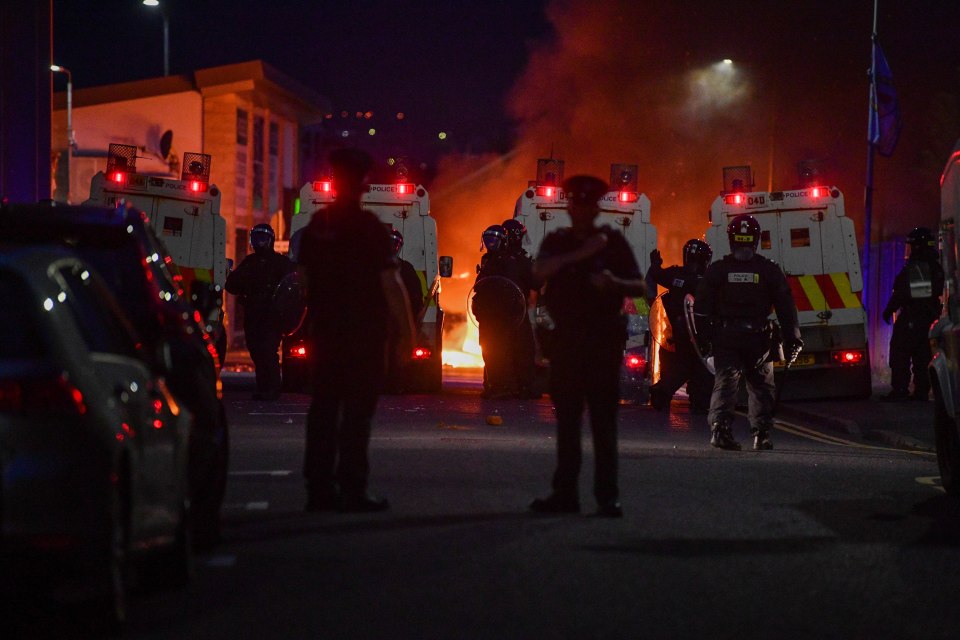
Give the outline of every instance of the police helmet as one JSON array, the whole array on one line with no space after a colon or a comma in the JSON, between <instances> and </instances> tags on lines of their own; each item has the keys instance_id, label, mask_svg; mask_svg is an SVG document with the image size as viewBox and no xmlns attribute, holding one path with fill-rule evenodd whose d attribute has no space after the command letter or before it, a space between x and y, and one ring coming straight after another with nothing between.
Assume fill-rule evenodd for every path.
<instances>
[{"instance_id":1,"label":"police helmet","mask_svg":"<svg viewBox=\"0 0 960 640\"><path fill-rule=\"evenodd\" d=\"M683 263L684 267L696 267L698 271L703 271L710 262L713 254L712 248L704 241L697 239L691 239L684 244L683 251Z\"/></svg>"},{"instance_id":2,"label":"police helmet","mask_svg":"<svg viewBox=\"0 0 960 640\"><path fill-rule=\"evenodd\" d=\"M924 227L916 227L907 234L906 239L907 243L911 246L912 250L916 250L921 248L928 249L932 249L936 246L936 241L931 230Z\"/></svg>"},{"instance_id":3,"label":"police helmet","mask_svg":"<svg viewBox=\"0 0 960 640\"><path fill-rule=\"evenodd\" d=\"M496 252L504 248L506 244L506 239L507 235L502 225L491 225L484 230L482 234L482 244L488 252Z\"/></svg>"},{"instance_id":4,"label":"police helmet","mask_svg":"<svg viewBox=\"0 0 960 640\"><path fill-rule=\"evenodd\" d=\"M258 224L252 228L250 235L250 244L254 251L272 250L275 238L275 234L272 228L269 224Z\"/></svg>"},{"instance_id":5,"label":"police helmet","mask_svg":"<svg viewBox=\"0 0 960 640\"><path fill-rule=\"evenodd\" d=\"M390 234L394 252L398 257L402 249L404 243L404 239L402 233L398 230L396 228L392 228Z\"/></svg>"},{"instance_id":6,"label":"police helmet","mask_svg":"<svg viewBox=\"0 0 960 640\"><path fill-rule=\"evenodd\" d=\"M740 248L747 248L755 252L760 242L761 230L760 224L753 216L746 214L741 214L734 217L728 225L727 230L729 243L732 250Z\"/></svg>"},{"instance_id":7,"label":"police helmet","mask_svg":"<svg viewBox=\"0 0 960 640\"><path fill-rule=\"evenodd\" d=\"M515 219L509 219L504 221L501 225L506 234L506 246L509 248L521 248L523 238L526 233L526 228L521 222Z\"/></svg>"}]
</instances>

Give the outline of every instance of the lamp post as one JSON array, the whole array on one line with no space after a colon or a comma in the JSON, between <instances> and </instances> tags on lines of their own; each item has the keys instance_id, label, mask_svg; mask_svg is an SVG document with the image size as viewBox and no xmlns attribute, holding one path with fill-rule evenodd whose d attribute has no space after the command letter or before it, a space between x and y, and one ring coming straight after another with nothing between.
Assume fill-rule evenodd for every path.
<instances>
[{"instance_id":1,"label":"lamp post","mask_svg":"<svg viewBox=\"0 0 960 640\"><path fill-rule=\"evenodd\" d=\"M163 45L164 67L164 76L169 76L169 24L167 14L159 0L142 0L143 5L150 7L158 7L163 20Z\"/></svg>"},{"instance_id":2,"label":"lamp post","mask_svg":"<svg viewBox=\"0 0 960 640\"><path fill-rule=\"evenodd\" d=\"M63 67L52 63L50 70L56 73L63 73L67 75L66 96L67 136L67 147L65 159L66 161L67 191L66 200L70 202L71 172L71 161L73 148L75 144L72 125L72 75L69 69Z\"/></svg>"}]
</instances>

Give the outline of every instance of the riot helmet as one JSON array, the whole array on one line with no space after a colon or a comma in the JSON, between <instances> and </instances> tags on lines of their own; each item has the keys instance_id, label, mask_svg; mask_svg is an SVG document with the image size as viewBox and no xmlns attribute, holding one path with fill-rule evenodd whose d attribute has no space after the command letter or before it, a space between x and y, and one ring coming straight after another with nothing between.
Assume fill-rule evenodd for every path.
<instances>
[{"instance_id":1,"label":"riot helmet","mask_svg":"<svg viewBox=\"0 0 960 640\"><path fill-rule=\"evenodd\" d=\"M497 252L505 248L506 244L506 233L502 225L491 225L484 230L482 234L482 248L486 248L488 252L493 253Z\"/></svg>"},{"instance_id":2,"label":"riot helmet","mask_svg":"<svg viewBox=\"0 0 960 640\"><path fill-rule=\"evenodd\" d=\"M250 235L250 244L255 252L268 251L272 251L274 246L275 234L272 228L269 224L258 224L252 228Z\"/></svg>"},{"instance_id":3,"label":"riot helmet","mask_svg":"<svg viewBox=\"0 0 960 640\"><path fill-rule=\"evenodd\" d=\"M514 250L521 249L523 240L526 233L526 227L519 221L513 218L504 221L501 225L506 234L506 248Z\"/></svg>"},{"instance_id":4,"label":"riot helmet","mask_svg":"<svg viewBox=\"0 0 960 640\"><path fill-rule=\"evenodd\" d=\"M698 239L691 239L684 244L683 251L683 266L688 270L692 270L698 273L703 273L710 262L712 258L713 252L708 243Z\"/></svg>"},{"instance_id":5,"label":"riot helmet","mask_svg":"<svg viewBox=\"0 0 960 640\"><path fill-rule=\"evenodd\" d=\"M404 242L403 236L401 232L395 228L392 228L390 234L395 257L399 258Z\"/></svg>"},{"instance_id":6,"label":"riot helmet","mask_svg":"<svg viewBox=\"0 0 960 640\"><path fill-rule=\"evenodd\" d=\"M741 214L734 217L727 226L727 233L730 247L735 258L739 260L750 260L756 252L760 241L761 229L759 222L753 216L746 214Z\"/></svg>"},{"instance_id":7,"label":"riot helmet","mask_svg":"<svg viewBox=\"0 0 960 640\"><path fill-rule=\"evenodd\" d=\"M923 258L936 255L936 239L931 230L925 227L916 227L909 232L906 237L906 241L910 249L910 257Z\"/></svg>"}]
</instances>

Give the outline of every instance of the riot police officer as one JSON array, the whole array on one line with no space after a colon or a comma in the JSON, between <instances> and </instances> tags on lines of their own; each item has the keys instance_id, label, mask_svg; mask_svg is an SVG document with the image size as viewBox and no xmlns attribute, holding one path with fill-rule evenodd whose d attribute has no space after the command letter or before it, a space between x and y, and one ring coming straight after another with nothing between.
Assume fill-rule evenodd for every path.
<instances>
[{"instance_id":1,"label":"riot police officer","mask_svg":"<svg viewBox=\"0 0 960 640\"><path fill-rule=\"evenodd\" d=\"M761 233L760 223L752 215L740 214L728 223L727 231L731 253L708 267L698 287L695 302L695 313L706 318L705 335L698 336L712 345L716 372L708 416L711 432L711 446L740 451L741 445L734 439L731 428L741 375L746 379L748 394L750 427L755 450L771 449L770 430L772 426L775 392L771 348L771 327L768 318L772 306L781 326L789 361L793 362L802 347L799 330L797 310L786 277L777 264L756 253Z\"/></svg>"},{"instance_id":2,"label":"riot police officer","mask_svg":"<svg viewBox=\"0 0 960 640\"><path fill-rule=\"evenodd\" d=\"M572 227L554 231L543 240L534 268L535 280L545 282L544 301L555 324L555 338L550 360L550 393L557 416L557 463L550 496L532 501L530 510L541 513L570 513L579 511L579 475L581 464L581 424L584 407L588 407L595 455L594 494L598 504L598 516L622 517L618 486L617 413L619 402L619 374L627 333L622 310L624 297L643 295L647 289L631 250L621 232L607 226L597 228L594 223L599 211L599 200L607 191L607 184L594 176L576 176L567 180L564 185Z\"/></svg>"},{"instance_id":3,"label":"riot police officer","mask_svg":"<svg viewBox=\"0 0 960 640\"><path fill-rule=\"evenodd\" d=\"M282 279L296 270L295 264L287 257L274 251L275 231L267 224L258 224L250 231L250 244L253 250L227 278L225 288L231 294L238 295L244 312L243 323L246 343L255 367L256 389L253 399L271 401L279 398L281 389L281 375L278 354L278 350L282 336L282 330L274 309L274 296Z\"/></svg>"},{"instance_id":4,"label":"riot police officer","mask_svg":"<svg viewBox=\"0 0 960 640\"><path fill-rule=\"evenodd\" d=\"M419 325L420 316L425 304L423 285L415 267L408 261L401 257L404 241L402 233L394 227L391 231L391 239L393 246L395 258L397 262L400 276L408 296L411 312L415 325Z\"/></svg>"},{"instance_id":5,"label":"riot police officer","mask_svg":"<svg viewBox=\"0 0 960 640\"><path fill-rule=\"evenodd\" d=\"M526 311L518 322L512 334L513 339L509 353L512 373L516 382L518 396L522 399L538 399L542 394L533 390L535 371L535 345L532 325L529 315ZM520 289L524 296L524 303L528 308L531 294L537 290L532 273L533 261L523 246L526 230L525 226L518 220L512 218L505 220L502 224L506 234L506 245L505 249L509 263L509 276Z\"/></svg>"},{"instance_id":6,"label":"riot police officer","mask_svg":"<svg viewBox=\"0 0 960 640\"><path fill-rule=\"evenodd\" d=\"M923 227L916 227L906 237L910 252L907 261L895 279L892 295L882 314L884 321L889 325L895 312L897 315L890 344L889 363L891 370L891 391L883 397L883 401L929 400L930 382L927 368L932 356L928 338L928 331L931 324L939 316L941 309L940 295L944 284L944 273L939 262L935 239L931 231ZM913 394L909 393L912 366Z\"/></svg>"},{"instance_id":7,"label":"riot police officer","mask_svg":"<svg viewBox=\"0 0 960 640\"><path fill-rule=\"evenodd\" d=\"M482 256L474 286L472 309L478 323L479 339L484 361L484 388L480 396L486 398L503 398L513 396L510 352L513 332L520 314L525 313L526 299L511 278L510 257L507 251L506 233L501 225L491 225L482 232L482 244L486 251Z\"/></svg>"},{"instance_id":8,"label":"riot police officer","mask_svg":"<svg viewBox=\"0 0 960 640\"><path fill-rule=\"evenodd\" d=\"M659 411L669 408L672 397L679 387L686 382L691 414L707 414L713 382L713 375L708 371L690 338L685 317L684 299L686 295L695 295L700 281L714 254L707 243L698 239L690 239L683 247L683 265L663 268L663 260L658 249L650 253L651 267L646 276L648 289L656 292L657 284L668 289L662 297L662 303L671 331L671 336L659 347L660 380L650 388L650 399L652 407Z\"/></svg>"}]
</instances>

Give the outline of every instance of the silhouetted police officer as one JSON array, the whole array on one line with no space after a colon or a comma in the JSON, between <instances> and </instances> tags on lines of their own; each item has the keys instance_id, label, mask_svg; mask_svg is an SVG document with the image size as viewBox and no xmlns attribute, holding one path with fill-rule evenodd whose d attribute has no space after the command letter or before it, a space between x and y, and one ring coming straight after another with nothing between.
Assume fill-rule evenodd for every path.
<instances>
[{"instance_id":1,"label":"silhouetted police officer","mask_svg":"<svg viewBox=\"0 0 960 640\"><path fill-rule=\"evenodd\" d=\"M535 342L529 312L524 312L512 334L513 338L509 352L512 373L516 381L518 396L522 399L537 399L542 395L533 389L535 373ZM533 260L522 245L526 234L526 228L520 221L511 218L502 223L506 236L506 252L509 258L510 277L523 293L525 305L529 308L530 294L538 289L532 275Z\"/></svg>"},{"instance_id":2,"label":"silhouetted police officer","mask_svg":"<svg viewBox=\"0 0 960 640\"><path fill-rule=\"evenodd\" d=\"M928 368L932 355L928 338L929 326L939 317L941 310L940 297L944 283L944 273L940 264L935 238L929 229L917 226L906 237L910 252L907 262L895 278L892 295L882 314L884 321L890 325L893 314L897 314L890 345L889 361L892 391L881 399L887 401L928 400L930 387ZM913 395L909 394L911 367L913 376Z\"/></svg>"},{"instance_id":3,"label":"silhouetted police officer","mask_svg":"<svg viewBox=\"0 0 960 640\"><path fill-rule=\"evenodd\" d=\"M423 284L413 264L401 257L404 241L402 233L393 227L390 233L395 259L398 265L399 274L409 301L415 329L419 329L425 307ZM405 365L409 364L409 354L405 358L389 359L387 371L385 389L386 393L404 393L408 378Z\"/></svg>"},{"instance_id":4,"label":"silhouetted police officer","mask_svg":"<svg viewBox=\"0 0 960 640\"><path fill-rule=\"evenodd\" d=\"M700 281L712 258L712 250L707 243L697 239L691 239L683 246L683 265L663 268L663 261L657 249L650 253L651 267L646 276L648 288L655 292L657 284L668 289L662 297L662 304L671 329L671 337L659 348L660 380L650 388L650 399L652 407L659 411L669 408L673 394L686 382L690 403L690 412L696 414L707 414L714 377L707 369L690 338L685 317L684 299L687 294L695 296Z\"/></svg>"},{"instance_id":5,"label":"silhouetted police officer","mask_svg":"<svg viewBox=\"0 0 960 640\"><path fill-rule=\"evenodd\" d=\"M279 398L281 390L281 373L278 356L278 350L282 336L282 331L274 307L274 297L281 279L296 269L295 264L287 257L274 251L274 230L267 224L258 224L250 231L250 244L254 252L244 258L238 267L228 275L225 285L227 292L238 295L244 312L243 323L246 343L255 367L256 385L254 399L271 401Z\"/></svg>"},{"instance_id":6,"label":"silhouetted police officer","mask_svg":"<svg viewBox=\"0 0 960 640\"><path fill-rule=\"evenodd\" d=\"M482 255L474 288L472 308L478 324L478 337L484 360L484 388L480 396L494 399L514 396L511 356L513 333L520 315L525 309L525 298L511 276L511 258L507 251L507 237L502 225L491 225L482 232L482 243L487 252Z\"/></svg>"},{"instance_id":7,"label":"silhouetted police officer","mask_svg":"<svg viewBox=\"0 0 960 640\"><path fill-rule=\"evenodd\" d=\"M741 375L747 382L750 426L755 450L772 449L769 433L773 423L775 391L771 350L771 332L768 318L771 308L775 309L785 340L788 361L793 362L802 347L798 324L797 309L784 273L777 264L756 253L761 233L760 223L753 216L742 214L733 218L726 229L732 252L708 267L698 288L695 301L695 312L706 317L705 339L711 343L716 371L708 418L711 429L711 445L722 449L741 450L740 444L734 439L731 428Z\"/></svg>"},{"instance_id":8,"label":"silhouetted police officer","mask_svg":"<svg viewBox=\"0 0 960 640\"><path fill-rule=\"evenodd\" d=\"M595 457L594 494L598 504L598 516L622 517L618 486L617 415L619 400L619 373L626 337L625 319L621 313L624 297L643 295L647 288L629 246L619 231L607 226L596 228L593 223L599 212L598 200L607 192L607 185L599 178L581 175L568 179L564 185L572 226L549 234L543 241L534 266L534 279L544 282L544 301L555 324L555 342L550 361L550 392L557 414L557 446L558 460L549 497L532 501L530 508L534 512L563 513L580 511L578 481L581 464L581 422L585 404L589 410Z\"/></svg>"},{"instance_id":9,"label":"silhouetted police officer","mask_svg":"<svg viewBox=\"0 0 960 640\"><path fill-rule=\"evenodd\" d=\"M409 357L415 336L408 299L398 273L393 244L386 228L373 213L362 209L360 199L366 188L365 178L373 163L369 155L357 149L332 150L329 157L337 199L327 208L316 212L302 237L297 261L307 289L309 332L313 357L312 400L307 418L305 474L308 497L306 510L379 511L389 508L388 502L367 492L368 450L372 421L384 372L387 340L390 324L397 338L395 358Z\"/></svg>"}]
</instances>

